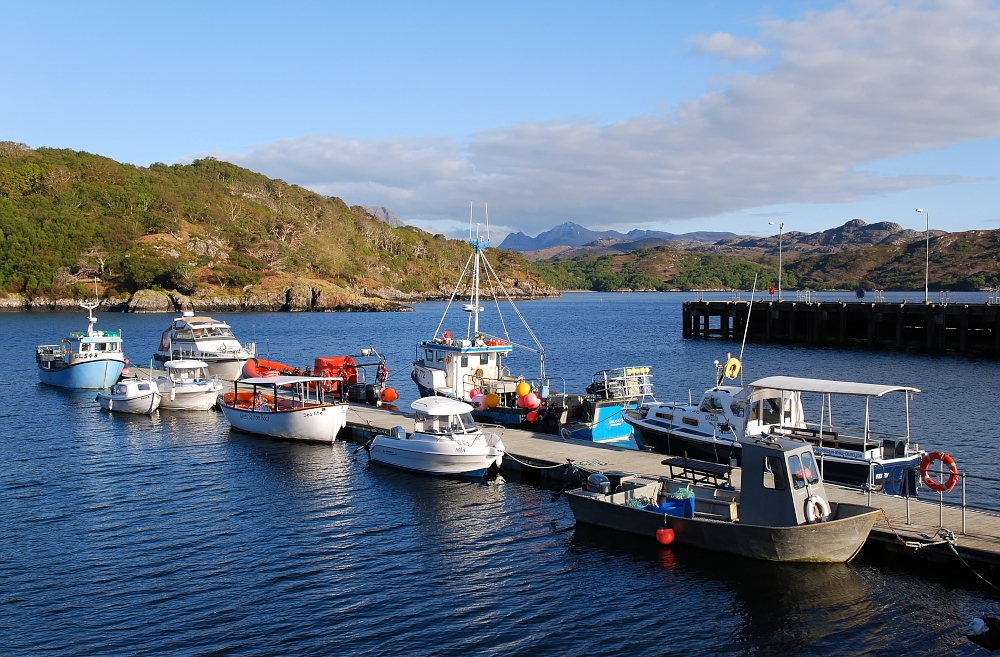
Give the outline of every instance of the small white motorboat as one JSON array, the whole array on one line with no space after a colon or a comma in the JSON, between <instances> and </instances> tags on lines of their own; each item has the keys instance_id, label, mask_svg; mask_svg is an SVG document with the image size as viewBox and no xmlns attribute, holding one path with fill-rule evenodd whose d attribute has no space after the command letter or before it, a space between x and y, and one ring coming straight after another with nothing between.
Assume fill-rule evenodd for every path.
<instances>
[{"instance_id":1,"label":"small white motorboat","mask_svg":"<svg viewBox=\"0 0 1000 657\"><path fill-rule=\"evenodd\" d=\"M128 378L121 380L113 386L110 392L101 392L97 394L97 400L105 410L116 412L139 414L152 414L160 405L162 397L154 381L147 379Z\"/></svg>"},{"instance_id":2,"label":"small white motorboat","mask_svg":"<svg viewBox=\"0 0 1000 657\"><path fill-rule=\"evenodd\" d=\"M218 395L223 389L223 384L210 374L207 363L196 360L172 360L164 363L165 373L156 379L157 387L162 396L160 407L164 409L177 410L209 410L216 406Z\"/></svg>"},{"instance_id":3,"label":"small white motorboat","mask_svg":"<svg viewBox=\"0 0 1000 657\"><path fill-rule=\"evenodd\" d=\"M500 467L504 450L500 436L494 433L484 433L476 424L471 414L474 407L463 402L443 397L424 397L412 403L411 408L416 412L414 431L408 435L402 426L394 427L389 435L376 435L366 446L372 461L385 465L408 470L438 475L483 476L492 465Z\"/></svg>"},{"instance_id":4,"label":"small white motorboat","mask_svg":"<svg viewBox=\"0 0 1000 657\"><path fill-rule=\"evenodd\" d=\"M346 426L348 404L342 399L343 381L338 377L271 376L243 379L234 382L232 392L218 395L217 400L219 407L233 428L241 431L282 439L332 443L340 430Z\"/></svg>"}]
</instances>

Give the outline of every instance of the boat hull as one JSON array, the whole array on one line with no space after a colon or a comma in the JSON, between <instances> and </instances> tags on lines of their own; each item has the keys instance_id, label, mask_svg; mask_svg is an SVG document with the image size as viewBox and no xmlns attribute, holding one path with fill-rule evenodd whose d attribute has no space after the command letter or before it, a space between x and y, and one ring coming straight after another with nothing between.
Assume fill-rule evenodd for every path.
<instances>
[{"instance_id":1,"label":"boat hull","mask_svg":"<svg viewBox=\"0 0 1000 657\"><path fill-rule=\"evenodd\" d=\"M648 537L656 538L657 530L665 527L674 530L674 543L767 561L833 563L850 561L861 549L876 519L878 511L864 506L839 503L832 504L831 519L820 523L783 527L756 526L702 517L682 518L606 501L607 497L602 494L580 490L566 491L567 499L577 522Z\"/></svg>"},{"instance_id":2,"label":"boat hull","mask_svg":"<svg viewBox=\"0 0 1000 657\"><path fill-rule=\"evenodd\" d=\"M250 357L244 358L215 358L207 357L203 354L193 353L186 356L206 363L210 374L215 377L228 381L234 381L240 378L243 373L243 367ZM154 356L154 361L160 364L161 368L165 363L177 358L176 353L173 359L169 353L157 352Z\"/></svg>"},{"instance_id":3,"label":"boat hull","mask_svg":"<svg viewBox=\"0 0 1000 657\"><path fill-rule=\"evenodd\" d=\"M125 366L124 357L120 359L114 358L91 360L56 368L38 367L40 381L45 384L64 388L83 389L103 389L111 387L118 381Z\"/></svg>"},{"instance_id":4,"label":"boat hull","mask_svg":"<svg viewBox=\"0 0 1000 657\"><path fill-rule=\"evenodd\" d=\"M371 460L382 465L410 471L436 475L473 476L483 476L489 468L495 464L499 468L502 461L502 452L495 447L471 446L457 445L451 441L424 441L405 439L398 439L382 435L378 435L370 447Z\"/></svg>"},{"instance_id":5,"label":"boat hull","mask_svg":"<svg viewBox=\"0 0 1000 657\"><path fill-rule=\"evenodd\" d=\"M216 406L220 389L212 388L207 388L203 390L175 390L172 400L170 390L165 391L161 390L162 397L160 408L170 410L210 410Z\"/></svg>"},{"instance_id":6,"label":"boat hull","mask_svg":"<svg viewBox=\"0 0 1000 657\"><path fill-rule=\"evenodd\" d=\"M346 426L347 405L339 404L329 404L288 410L268 411L260 411L228 405L219 398L219 407L233 428L243 432L277 438L310 442L331 443L335 441L339 431Z\"/></svg>"},{"instance_id":7,"label":"boat hull","mask_svg":"<svg viewBox=\"0 0 1000 657\"><path fill-rule=\"evenodd\" d=\"M111 412L120 413L142 414L147 415L152 414L160 406L161 400L161 395L157 392L151 392L140 396L124 397L114 395L98 394L97 399L102 408Z\"/></svg>"}]
</instances>

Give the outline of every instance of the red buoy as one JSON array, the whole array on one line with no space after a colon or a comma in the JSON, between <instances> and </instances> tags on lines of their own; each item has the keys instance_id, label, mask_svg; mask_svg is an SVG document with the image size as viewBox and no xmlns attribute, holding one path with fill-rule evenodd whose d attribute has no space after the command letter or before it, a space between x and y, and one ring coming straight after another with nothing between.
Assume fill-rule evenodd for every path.
<instances>
[{"instance_id":1,"label":"red buoy","mask_svg":"<svg viewBox=\"0 0 1000 657\"><path fill-rule=\"evenodd\" d=\"M656 540L662 545L668 545L672 543L674 539L674 532L672 528L664 527L656 529Z\"/></svg>"},{"instance_id":2,"label":"red buoy","mask_svg":"<svg viewBox=\"0 0 1000 657\"><path fill-rule=\"evenodd\" d=\"M382 392L380 397L381 401L386 403L390 403L396 400L398 396L397 392L392 388L385 388Z\"/></svg>"}]
</instances>

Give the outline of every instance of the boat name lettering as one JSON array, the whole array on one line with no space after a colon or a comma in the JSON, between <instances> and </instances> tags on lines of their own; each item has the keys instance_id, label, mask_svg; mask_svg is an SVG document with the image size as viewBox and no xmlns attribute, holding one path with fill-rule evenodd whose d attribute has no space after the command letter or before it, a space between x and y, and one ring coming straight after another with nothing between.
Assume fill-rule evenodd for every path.
<instances>
[{"instance_id":1,"label":"boat name lettering","mask_svg":"<svg viewBox=\"0 0 1000 657\"><path fill-rule=\"evenodd\" d=\"M241 412L239 415L240 419L245 420L263 421L265 422L269 421L269 417L267 415L263 415L256 413L245 413Z\"/></svg>"},{"instance_id":2,"label":"boat name lettering","mask_svg":"<svg viewBox=\"0 0 1000 657\"><path fill-rule=\"evenodd\" d=\"M861 461L865 460L861 453L848 450L839 449L814 446L814 451L815 453L824 457L836 457Z\"/></svg>"}]
</instances>

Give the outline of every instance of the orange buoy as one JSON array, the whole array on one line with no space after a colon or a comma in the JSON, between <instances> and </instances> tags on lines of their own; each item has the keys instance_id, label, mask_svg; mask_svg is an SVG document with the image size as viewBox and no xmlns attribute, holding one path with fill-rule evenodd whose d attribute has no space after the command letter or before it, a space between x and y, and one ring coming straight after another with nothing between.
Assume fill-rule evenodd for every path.
<instances>
[{"instance_id":1,"label":"orange buoy","mask_svg":"<svg viewBox=\"0 0 1000 657\"><path fill-rule=\"evenodd\" d=\"M534 423L537 419L537 412L535 411L531 411L527 413L526 418L527 422L532 423Z\"/></svg>"},{"instance_id":2,"label":"orange buoy","mask_svg":"<svg viewBox=\"0 0 1000 657\"><path fill-rule=\"evenodd\" d=\"M662 545L668 545L672 543L674 539L674 532L672 528L664 527L656 529L656 540Z\"/></svg>"},{"instance_id":3,"label":"orange buoy","mask_svg":"<svg viewBox=\"0 0 1000 657\"><path fill-rule=\"evenodd\" d=\"M379 399L383 402L390 403L394 401L398 398L397 392L392 388L385 388L382 392Z\"/></svg>"}]
</instances>

